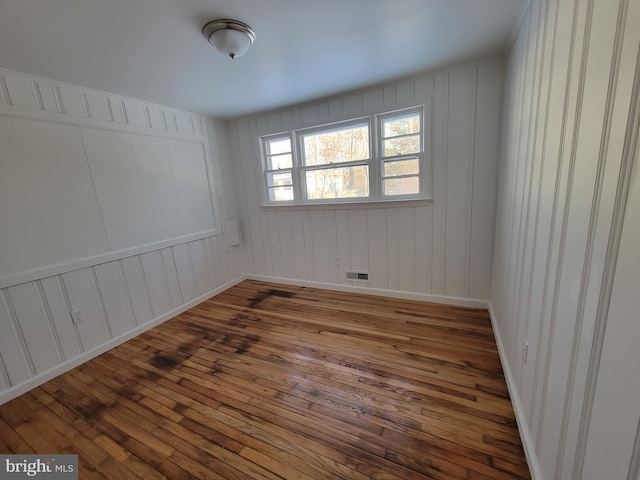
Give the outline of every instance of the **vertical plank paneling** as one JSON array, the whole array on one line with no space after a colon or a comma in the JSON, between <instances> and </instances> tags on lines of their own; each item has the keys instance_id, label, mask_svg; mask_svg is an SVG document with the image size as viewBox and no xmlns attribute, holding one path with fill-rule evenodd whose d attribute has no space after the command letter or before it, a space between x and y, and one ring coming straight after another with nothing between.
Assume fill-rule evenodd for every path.
<instances>
[{"instance_id":1,"label":"vertical plank paneling","mask_svg":"<svg viewBox=\"0 0 640 480\"><path fill-rule=\"evenodd\" d=\"M139 325L146 323L154 318L150 303L144 278L138 257L131 257L121 260L121 266L124 276L125 281L131 302L136 323Z\"/></svg>"},{"instance_id":2,"label":"vertical plank paneling","mask_svg":"<svg viewBox=\"0 0 640 480\"><path fill-rule=\"evenodd\" d=\"M63 293L60 276L44 278L40 281L54 326L61 344L63 359L67 360L79 355L82 351L78 339L76 330L71 320L70 311Z\"/></svg>"},{"instance_id":3,"label":"vertical plank paneling","mask_svg":"<svg viewBox=\"0 0 640 480\"><path fill-rule=\"evenodd\" d=\"M178 275L183 301L188 302L194 299L198 296L198 288L194 269L188 244L182 244L173 247L173 256L174 254L176 268Z\"/></svg>"},{"instance_id":4,"label":"vertical plank paneling","mask_svg":"<svg viewBox=\"0 0 640 480\"><path fill-rule=\"evenodd\" d=\"M5 298L6 290L0 290L0 351L11 385L14 386L26 381L32 374L30 365L28 359L18 332L12 318Z\"/></svg>"},{"instance_id":5,"label":"vertical plank paneling","mask_svg":"<svg viewBox=\"0 0 640 480\"><path fill-rule=\"evenodd\" d=\"M349 212L344 210L336 210L336 227L337 249L339 260L338 277L340 283L352 284L351 281L346 280L344 271L352 268L350 232Z\"/></svg>"},{"instance_id":6,"label":"vertical plank paneling","mask_svg":"<svg viewBox=\"0 0 640 480\"><path fill-rule=\"evenodd\" d=\"M306 241L302 213L298 211L291 211L291 222L293 245L292 251L295 263L295 278L306 280L308 279L306 256Z\"/></svg>"},{"instance_id":7,"label":"vertical plank paneling","mask_svg":"<svg viewBox=\"0 0 640 480\"><path fill-rule=\"evenodd\" d=\"M399 223L398 208L390 208L386 210L387 216L386 220L387 226L386 238L387 244L387 282L389 290L399 290L399 284Z\"/></svg>"},{"instance_id":8,"label":"vertical plank paneling","mask_svg":"<svg viewBox=\"0 0 640 480\"><path fill-rule=\"evenodd\" d=\"M398 222L399 236L398 240L399 264L399 290L404 291L415 291L415 271L416 257L415 234L416 225L415 212L414 208L399 208L398 217Z\"/></svg>"},{"instance_id":9,"label":"vertical plank paneling","mask_svg":"<svg viewBox=\"0 0 640 480\"><path fill-rule=\"evenodd\" d=\"M94 269L100 293L107 316L107 319L113 336L116 337L124 334L130 330L136 325L122 277L119 262L117 261L98 265Z\"/></svg>"},{"instance_id":10,"label":"vertical plank paneling","mask_svg":"<svg viewBox=\"0 0 640 480\"><path fill-rule=\"evenodd\" d=\"M327 263L331 272L331 276L330 283L339 283L339 266L335 266L335 258L338 252L337 239L336 210L328 210L326 213L326 224L328 243L328 261Z\"/></svg>"},{"instance_id":11,"label":"vertical plank paneling","mask_svg":"<svg viewBox=\"0 0 640 480\"><path fill-rule=\"evenodd\" d=\"M329 241L326 223L326 211L312 211L310 215L311 221L311 232L313 239L313 252L315 276L316 281L325 282L332 282L331 263L326 260L330 258L329 245Z\"/></svg>"},{"instance_id":12,"label":"vertical plank paneling","mask_svg":"<svg viewBox=\"0 0 640 480\"><path fill-rule=\"evenodd\" d=\"M471 214L473 149L475 108L476 66L456 68L450 73L450 84L448 128L449 132L456 132L456 135L448 135L446 190L447 213L446 230L446 250L445 259L446 265L445 294L451 296L467 297L468 291L469 241Z\"/></svg>"},{"instance_id":13,"label":"vertical plank paneling","mask_svg":"<svg viewBox=\"0 0 640 480\"><path fill-rule=\"evenodd\" d=\"M425 293L430 293L432 289L431 284L432 274L432 207L415 207L415 284L414 288L416 292Z\"/></svg>"},{"instance_id":14,"label":"vertical plank paneling","mask_svg":"<svg viewBox=\"0 0 640 480\"><path fill-rule=\"evenodd\" d=\"M305 257L307 266L307 271L308 279L313 281L316 280L315 262L314 253L314 246L315 240L313 236L311 213L307 211L303 211L303 222L304 244Z\"/></svg>"},{"instance_id":15,"label":"vertical plank paneling","mask_svg":"<svg viewBox=\"0 0 640 480\"><path fill-rule=\"evenodd\" d=\"M368 249L370 280L371 287L376 288L387 288L387 264L386 260L387 256L386 229L386 209L372 209L368 211L367 225L368 229Z\"/></svg>"},{"instance_id":16,"label":"vertical plank paneling","mask_svg":"<svg viewBox=\"0 0 640 480\"><path fill-rule=\"evenodd\" d=\"M294 252L294 239L292 225L291 213L287 211L283 212L277 212L276 217L276 224L278 229L280 242L279 243L281 259L282 259L282 276L286 278L296 278L296 256L291 252Z\"/></svg>"},{"instance_id":17,"label":"vertical plank paneling","mask_svg":"<svg viewBox=\"0 0 640 480\"><path fill-rule=\"evenodd\" d=\"M275 277L283 277L283 254L281 250L281 233L278 224L278 213L274 211L267 211L265 215L267 227L267 233L269 236L269 241L273 274Z\"/></svg>"},{"instance_id":18,"label":"vertical plank paneling","mask_svg":"<svg viewBox=\"0 0 640 480\"><path fill-rule=\"evenodd\" d=\"M447 188L448 142L449 112L448 108L449 100L449 73L436 75L434 88L433 137L433 178L432 187L433 205L432 224L433 246L431 262L432 267L431 274L432 293L441 295L445 293L445 279L446 273L445 269L447 245L446 241L447 221Z\"/></svg>"},{"instance_id":19,"label":"vertical plank paneling","mask_svg":"<svg viewBox=\"0 0 640 480\"><path fill-rule=\"evenodd\" d=\"M368 271L369 267L368 246L368 240L367 235L368 231L367 220L367 214L366 210L349 210L349 223L351 254L351 262L352 268L362 271Z\"/></svg>"},{"instance_id":20,"label":"vertical plank paneling","mask_svg":"<svg viewBox=\"0 0 640 480\"><path fill-rule=\"evenodd\" d=\"M166 278L167 279L171 303L174 308L185 303L181 295L180 286L173 253L171 248L166 248L161 250L162 264Z\"/></svg>"},{"instance_id":21,"label":"vertical plank paneling","mask_svg":"<svg viewBox=\"0 0 640 480\"><path fill-rule=\"evenodd\" d=\"M36 373L43 373L61 361L61 357L57 347L58 343L54 337L48 315L39 292L34 281L14 286L7 290L20 330L22 334Z\"/></svg>"},{"instance_id":22,"label":"vertical plank paneling","mask_svg":"<svg viewBox=\"0 0 640 480\"><path fill-rule=\"evenodd\" d=\"M497 64L481 64L479 68L477 87L476 106L475 139L473 165L473 192L472 201L469 276L469 297L482 299L489 298L490 284L487 280L490 276L491 270L493 242L495 202L495 192L497 188L497 170L499 127L498 122L484 122L483 118L500 118L502 70Z\"/></svg>"},{"instance_id":23,"label":"vertical plank paneling","mask_svg":"<svg viewBox=\"0 0 640 480\"><path fill-rule=\"evenodd\" d=\"M212 283L205 249L203 240L197 240L188 244L189 251L195 275L195 284L197 295L198 297L208 292L208 287Z\"/></svg>"},{"instance_id":24,"label":"vertical plank paneling","mask_svg":"<svg viewBox=\"0 0 640 480\"><path fill-rule=\"evenodd\" d=\"M82 269L63 274L62 276L70 304L71 310L79 310L82 321L76 325L79 333L83 349L87 351L97 347L104 343L110 339L106 326L104 315L93 276L90 269Z\"/></svg>"},{"instance_id":25,"label":"vertical plank paneling","mask_svg":"<svg viewBox=\"0 0 640 480\"><path fill-rule=\"evenodd\" d=\"M172 309L173 304L169 290L169 285L162 262L162 258L160 252L150 252L140 255L140 261L142 265L142 272L149 291L149 298L151 301L151 308L153 312L153 317L156 318Z\"/></svg>"}]
</instances>

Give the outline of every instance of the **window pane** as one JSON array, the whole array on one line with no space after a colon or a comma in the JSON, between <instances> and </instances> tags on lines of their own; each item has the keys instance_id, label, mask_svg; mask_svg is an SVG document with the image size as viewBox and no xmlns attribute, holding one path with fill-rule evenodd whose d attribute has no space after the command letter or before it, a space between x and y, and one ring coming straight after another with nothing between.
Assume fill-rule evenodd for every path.
<instances>
[{"instance_id":1,"label":"window pane","mask_svg":"<svg viewBox=\"0 0 640 480\"><path fill-rule=\"evenodd\" d=\"M359 166L339 168L331 168L309 171L305 172L306 176L307 198L312 199L349 198L369 197L369 178L368 165Z\"/></svg>"},{"instance_id":2,"label":"window pane","mask_svg":"<svg viewBox=\"0 0 640 480\"><path fill-rule=\"evenodd\" d=\"M269 201L290 201L294 199L293 192L293 186L285 186L281 187L269 187Z\"/></svg>"},{"instance_id":3,"label":"window pane","mask_svg":"<svg viewBox=\"0 0 640 480\"><path fill-rule=\"evenodd\" d=\"M385 138L416 133L420 133L420 115L416 113L388 118L383 120L383 129Z\"/></svg>"},{"instance_id":4,"label":"window pane","mask_svg":"<svg viewBox=\"0 0 640 480\"><path fill-rule=\"evenodd\" d=\"M291 172L279 172L277 173L269 173L267 177L269 187L280 186L288 186L292 185L292 176Z\"/></svg>"},{"instance_id":5,"label":"window pane","mask_svg":"<svg viewBox=\"0 0 640 480\"><path fill-rule=\"evenodd\" d=\"M276 155L267 157L268 161L268 169L270 170L285 169L292 168L293 164L292 163L292 156L289 152L288 154Z\"/></svg>"},{"instance_id":6,"label":"window pane","mask_svg":"<svg viewBox=\"0 0 640 480\"><path fill-rule=\"evenodd\" d=\"M419 163L418 159L411 159L407 160L393 161L384 162L384 177L390 177L406 175L415 175L419 174Z\"/></svg>"},{"instance_id":7,"label":"window pane","mask_svg":"<svg viewBox=\"0 0 640 480\"><path fill-rule=\"evenodd\" d=\"M383 144L384 146L384 157L388 157L418 153L420 150L420 135L412 135L404 137L396 138L384 140Z\"/></svg>"},{"instance_id":8,"label":"window pane","mask_svg":"<svg viewBox=\"0 0 640 480\"><path fill-rule=\"evenodd\" d=\"M308 166L363 160L369 158L369 137L368 124L352 126L320 133L305 135L303 137L303 156L304 164Z\"/></svg>"},{"instance_id":9,"label":"window pane","mask_svg":"<svg viewBox=\"0 0 640 480\"><path fill-rule=\"evenodd\" d=\"M285 153L289 153L292 151L291 146L291 142L289 137L280 137L282 138L270 139L265 141L267 155L275 155Z\"/></svg>"},{"instance_id":10,"label":"window pane","mask_svg":"<svg viewBox=\"0 0 640 480\"><path fill-rule=\"evenodd\" d=\"M419 177L415 177L411 177L386 179L384 181L384 194L389 196L398 195L402 195L419 194Z\"/></svg>"}]
</instances>

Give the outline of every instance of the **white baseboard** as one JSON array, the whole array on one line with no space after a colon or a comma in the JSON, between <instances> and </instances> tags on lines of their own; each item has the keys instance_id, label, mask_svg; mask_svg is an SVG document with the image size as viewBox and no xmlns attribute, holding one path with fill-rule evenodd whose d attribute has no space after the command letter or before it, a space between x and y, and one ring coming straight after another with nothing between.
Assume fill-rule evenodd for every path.
<instances>
[{"instance_id":1,"label":"white baseboard","mask_svg":"<svg viewBox=\"0 0 640 480\"><path fill-rule=\"evenodd\" d=\"M242 276L192 300L172 310L109 341L62 363L49 370L35 376L7 390L0 393L0 405L5 403L80 365L162 323L180 314L197 305L245 280L247 276Z\"/></svg>"},{"instance_id":2,"label":"white baseboard","mask_svg":"<svg viewBox=\"0 0 640 480\"><path fill-rule=\"evenodd\" d=\"M525 453L531 475L532 480L543 480L542 472L535 449L535 444L531 436L526 417L517 389L517 386L514 379L496 320L495 313L490 302L488 304L489 314L502 366L506 380L510 397L514 410L521 440Z\"/></svg>"},{"instance_id":3,"label":"white baseboard","mask_svg":"<svg viewBox=\"0 0 640 480\"><path fill-rule=\"evenodd\" d=\"M489 304L487 300L475 299L438 295L373 288L320 282L268 276L252 274L247 274L246 279L298 286L307 287L346 292L411 300L475 308L488 308Z\"/></svg>"}]
</instances>

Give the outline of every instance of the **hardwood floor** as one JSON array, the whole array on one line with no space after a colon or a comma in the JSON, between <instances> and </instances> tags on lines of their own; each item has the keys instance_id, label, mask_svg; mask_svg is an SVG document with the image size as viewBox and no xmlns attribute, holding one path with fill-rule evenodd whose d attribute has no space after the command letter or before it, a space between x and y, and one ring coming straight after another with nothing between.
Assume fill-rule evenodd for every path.
<instances>
[{"instance_id":1,"label":"hardwood floor","mask_svg":"<svg viewBox=\"0 0 640 480\"><path fill-rule=\"evenodd\" d=\"M169 321L0 407L0 451L18 453L79 453L80 478L135 479L243 479L254 478L279 479L499 479L530 478L486 310L481 310L246 281Z\"/></svg>"}]
</instances>

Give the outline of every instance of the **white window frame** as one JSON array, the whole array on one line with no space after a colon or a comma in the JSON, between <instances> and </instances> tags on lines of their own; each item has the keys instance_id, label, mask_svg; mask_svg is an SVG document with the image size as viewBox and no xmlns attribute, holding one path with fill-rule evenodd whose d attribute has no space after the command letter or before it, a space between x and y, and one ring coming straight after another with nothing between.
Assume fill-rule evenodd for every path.
<instances>
[{"instance_id":1,"label":"white window frame","mask_svg":"<svg viewBox=\"0 0 640 480\"><path fill-rule=\"evenodd\" d=\"M378 184L379 200L384 201L405 200L426 198L428 191L428 171L426 162L425 147L425 118L423 105L394 111L376 115L376 157L378 161L379 185ZM391 118L408 116L418 114L420 119L419 146L419 152L410 154L384 157L384 140L397 137L384 137L383 121ZM388 162L396 162L418 158L419 171L418 176L419 191L417 194L395 195L385 195L384 190L384 178L403 178L402 176L394 177L384 177L384 164ZM408 175L406 177L416 176L414 175Z\"/></svg>"},{"instance_id":2,"label":"white window frame","mask_svg":"<svg viewBox=\"0 0 640 480\"><path fill-rule=\"evenodd\" d=\"M260 141L263 175L263 192L264 206L295 205L369 203L430 199L430 174L429 155L425 148L430 147L430 135L425 126L428 109L424 105L420 105L341 121L261 136ZM305 166L302 157L304 153L303 140L304 136L325 131L329 132L343 127L355 126L367 123L369 134L369 158L354 161ZM369 182L369 197L362 197L308 199L306 192L306 171L355 166L364 165L368 166ZM383 141L383 121L390 118L414 114L420 114L420 152L416 154L388 157L384 157ZM419 166L419 193L406 195L383 195L384 162L417 158ZM287 137L291 141L292 169L270 169L266 145L271 140ZM293 199L276 201L269 199L269 174L290 171L293 185Z\"/></svg>"}]
</instances>

